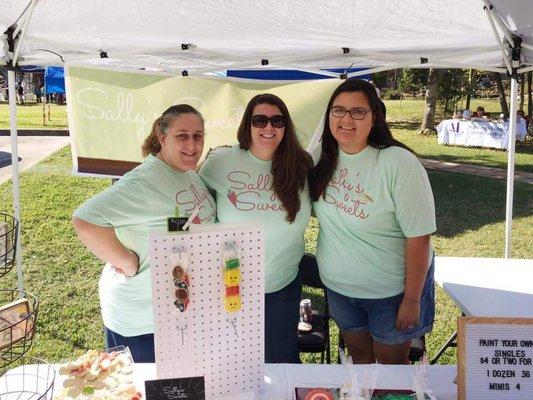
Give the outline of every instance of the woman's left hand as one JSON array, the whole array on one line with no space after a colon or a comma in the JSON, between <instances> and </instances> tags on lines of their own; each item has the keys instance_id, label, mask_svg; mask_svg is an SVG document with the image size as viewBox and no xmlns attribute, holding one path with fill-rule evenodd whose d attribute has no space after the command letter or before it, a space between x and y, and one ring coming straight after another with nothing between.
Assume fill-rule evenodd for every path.
<instances>
[{"instance_id":1,"label":"woman's left hand","mask_svg":"<svg viewBox=\"0 0 533 400\"><path fill-rule=\"evenodd\" d=\"M398 312L396 324L396 328L400 331L406 331L411 330L416 327L419 323L420 313L420 302L408 299L404 297L399 307Z\"/></svg>"}]
</instances>

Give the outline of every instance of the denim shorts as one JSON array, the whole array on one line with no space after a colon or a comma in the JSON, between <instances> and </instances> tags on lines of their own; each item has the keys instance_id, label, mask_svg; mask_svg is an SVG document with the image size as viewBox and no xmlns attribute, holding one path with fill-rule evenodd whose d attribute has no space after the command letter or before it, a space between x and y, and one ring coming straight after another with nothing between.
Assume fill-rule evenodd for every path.
<instances>
[{"instance_id":1,"label":"denim shorts","mask_svg":"<svg viewBox=\"0 0 533 400\"><path fill-rule=\"evenodd\" d=\"M397 312L403 297L403 293L392 297L376 299L364 299L348 297L331 290L327 288L328 301L330 313L341 331L356 332L368 330L376 342L388 345L397 345L419 337L431 331L433 326L435 311L434 266L434 259L433 257L424 285L421 297L419 325L410 330L404 331L397 331L396 326Z\"/></svg>"}]
</instances>

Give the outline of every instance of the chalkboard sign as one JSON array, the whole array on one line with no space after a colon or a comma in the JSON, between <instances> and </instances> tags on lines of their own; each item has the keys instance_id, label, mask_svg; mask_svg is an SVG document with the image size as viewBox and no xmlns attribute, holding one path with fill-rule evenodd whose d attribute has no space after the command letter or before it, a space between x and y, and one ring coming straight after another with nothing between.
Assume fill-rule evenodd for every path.
<instances>
[{"instance_id":1,"label":"chalkboard sign","mask_svg":"<svg viewBox=\"0 0 533 400\"><path fill-rule=\"evenodd\" d=\"M190 377L188 378L165 379L155 380L151 380L145 381L146 400L205 400L204 377Z\"/></svg>"},{"instance_id":2,"label":"chalkboard sign","mask_svg":"<svg viewBox=\"0 0 533 400\"><path fill-rule=\"evenodd\" d=\"M458 400L465 400L529 400L533 399L533 318L527 318L459 317L458 322Z\"/></svg>"}]
</instances>

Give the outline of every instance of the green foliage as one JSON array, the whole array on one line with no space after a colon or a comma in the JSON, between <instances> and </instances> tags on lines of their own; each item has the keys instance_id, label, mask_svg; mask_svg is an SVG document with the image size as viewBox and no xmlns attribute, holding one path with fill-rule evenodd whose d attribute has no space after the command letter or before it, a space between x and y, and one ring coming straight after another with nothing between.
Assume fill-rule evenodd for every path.
<instances>
[{"instance_id":1,"label":"green foliage","mask_svg":"<svg viewBox=\"0 0 533 400\"><path fill-rule=\"evenodd\" d=\"M391 89L382 92L382 97L381 95L382 100L400 100L402 97L402 93L398 90Z\"/></svg>"},{"instance_id":2,"label":"green foliage","mask_svg":"<svg viewBox=\"0 0 533 400\"><path fill-rule=\"evenodd\" d=\"M461 69L447 69L443 70L439 70L439 74L437 88L437 105L445 116L452 114L457 104L466 94L465 89L468 85L468 71Z\"/></svg>"},{"instance_id":3,"label":"green foliage","mask_svg":"<svg viewBox=\"0 0 533 400\"><path fill-rule=\"evenodd\" d=\"M424 69L410 69L406 68L401 70L401 73L398 82L398 88L401 92L405 93L412 92L418 92L424 90L427 84L428 70Z\"/></svg>"}]
</instances>

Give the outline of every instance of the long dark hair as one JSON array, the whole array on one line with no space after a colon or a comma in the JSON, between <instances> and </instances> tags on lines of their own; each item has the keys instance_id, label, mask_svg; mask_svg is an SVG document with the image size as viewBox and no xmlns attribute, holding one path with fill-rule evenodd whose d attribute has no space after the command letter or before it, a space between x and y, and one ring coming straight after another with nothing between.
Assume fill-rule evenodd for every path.
<instances>
[{"instance_id":1,"label":"long dark hair","mask_svg":"<svg viewBox=\"0 0 533 400\"><path fill-rule=\"evenodd\" d=\"M409 151L414 153L411 149L399 141L393 138L392 134L385 120L383 109L383 103L378 97L374 86L362 79L349 79L338 86L331 96L326 109L324 127L322 137L322 152L319 160L317 164L311 172L310 187L310 196L313 201L317 201L321 196L325 196L325 191L333 175L338 163L338 143L331 133L329 121L330 119L330 112L334 101L339 94L346 92L362 92L368 100L372 112L373 126L368 137L368 144L373 147L378 149L382 149L393 146L401 147Z\"/></svg>"},{"instance_id":2,"label":"long dark hair","mask_svg":"<svg viewBox=\"0 0 533 400\"><path fill-rule=\"evenodd\" d=\"M203 118L199 111L187 104L179 104L171 106L164 111L163 114L154 121L151 132L141 147L142 154L143 158L149 154L155 155L161 151L161 145L158 136L159 134L166 135L171 124L174 119L175 118L181 115L190 113L196 115L201 119L202 123L204 122Z\"/></svg>"},{"instance_id":3,"label":"long dark hair","mask_svg":"<svg viewBox=\"0 0 533 400\"><path fill-rule=\"evenodd\" d=\"M301 205L300 198L300 192L304 190L308 175L312 167L312 160L310 156L302 147L297 137L295 128L286 105L280 98L272 94L266 93L257 95L250 100L246 108L237 133L237 137L241 149L249 150L252 144L251 129L251 118L255 107L260 104L269 104L278 107L282 114L286 119L286 123L283 137L273 156L271 173L273 174L273 190L283 205L286 211L286 220L291 223L294 221Z\"/></svg>"}]
</instances>

